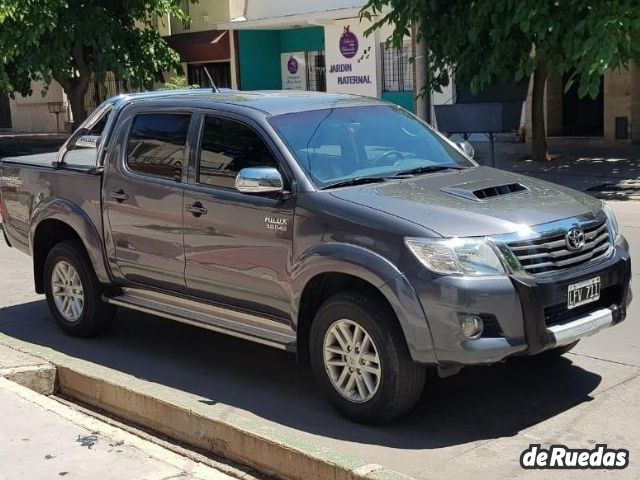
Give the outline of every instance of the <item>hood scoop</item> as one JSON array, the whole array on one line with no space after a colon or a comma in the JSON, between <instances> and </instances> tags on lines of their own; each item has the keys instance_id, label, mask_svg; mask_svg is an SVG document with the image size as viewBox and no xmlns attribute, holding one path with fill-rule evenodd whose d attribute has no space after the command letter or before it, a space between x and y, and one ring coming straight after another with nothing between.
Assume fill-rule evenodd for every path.
<instances>
[{"instance_id":1,"label":"hood scoop","mask_svg":"<svg viewBox=\"0 0 640 480\"><path fill-rule=\"evenodd\" d=\"M482 201L497 197L528 192L529 188L519 183L507 183L509 184L500 183L490 180L481 181L466 183L449 187L440 188L440 191L463 198L475 201Z\"/></svg>"}]
</instances>

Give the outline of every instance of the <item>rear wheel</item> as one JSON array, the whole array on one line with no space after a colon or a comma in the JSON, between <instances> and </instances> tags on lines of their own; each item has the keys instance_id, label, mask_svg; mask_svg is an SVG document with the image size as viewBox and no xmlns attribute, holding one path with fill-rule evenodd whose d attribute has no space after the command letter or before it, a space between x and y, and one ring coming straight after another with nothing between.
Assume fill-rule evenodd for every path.
<instances>
[{"instance_id":1,"label":"rear wheel","mask_svg":"<svg viewBox=\"0 0 640 480\"><path fill-rule=\"evenodd\" d=\"M350 419L365 423L383 423L407 413L417 402L423 389L425 380L425 370L411 359L402 331L394 314L386 304L374 296L358 292L347 292L332 297L321 306L312 324L310 345L311 361L316 380L336 410Z\"/></svg>"},{"instance_id":2,"label":"rear wheel","mask_svg":"<svg viewBox=\"0 0 640 480\"><path fill-rule=\"evenodd\" d=\"M101 298L102 289L91 266L90 260L87 256L81 243L77 241L68 241L57 244L53 247L46 258L44 272L45 293L50 310L56 321L63 330L72 336L87 337L101 333L109 327L115 315L115 308L111 305L104 303Z\"/></svg>"}]
</instances>

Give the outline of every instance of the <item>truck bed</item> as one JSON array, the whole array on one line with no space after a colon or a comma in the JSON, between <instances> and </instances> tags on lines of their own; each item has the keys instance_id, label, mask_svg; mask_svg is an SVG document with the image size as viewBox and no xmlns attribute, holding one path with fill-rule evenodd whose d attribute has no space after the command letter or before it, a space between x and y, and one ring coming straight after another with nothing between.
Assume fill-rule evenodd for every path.
<instances>
[{"instance_id":1,"label":"truck bed","mask_svg":"<svg viewBox=\"0 0 640 480\"><path fill-rule=\"evenodd\" d=\"M58 205L67 210L78 208L92 221L98 231L102 233L101 194L102 176L95 168L95 150L84 149L70 152L64 157L70 161L57 169L52 166L57 153L47 153L0 159L0 210L4 216L3 227L4 233L11 246L15 247L24 252L29 254L30 229L35 211L44 203Z\"/></svg>"},{"instance_id":2,"label":"truck bed","mask_svg":"<svg viewBox=\"0 0 640 480\"><path fill-rule=\"evenodd\" d=\"M65 156L65 163L64 168L88 171L93 169L95 165L96 151L92 149L69 150ZM7 157L0 159L0 163L27 165L39 167L51 167L57 156L57 152L50 152L23 156Z\"/></svg>"}]
</instances>

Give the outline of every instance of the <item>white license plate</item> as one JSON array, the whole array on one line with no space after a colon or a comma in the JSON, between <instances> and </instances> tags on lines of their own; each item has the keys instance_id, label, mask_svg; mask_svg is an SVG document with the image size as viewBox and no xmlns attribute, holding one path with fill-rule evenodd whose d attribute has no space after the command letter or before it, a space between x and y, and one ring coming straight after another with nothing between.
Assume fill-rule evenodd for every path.
<instances>
[{"instance_id":1,"label":"white license plate","mask_svg":"<svg viewBox=\"0 0 640 480\"><path fill-rule=\"evenodd\" d=\"M601 287L600 277L597 277L574 284L568 286L567 308L570 309L599 300Z\"/></svg>"}]
</instances>

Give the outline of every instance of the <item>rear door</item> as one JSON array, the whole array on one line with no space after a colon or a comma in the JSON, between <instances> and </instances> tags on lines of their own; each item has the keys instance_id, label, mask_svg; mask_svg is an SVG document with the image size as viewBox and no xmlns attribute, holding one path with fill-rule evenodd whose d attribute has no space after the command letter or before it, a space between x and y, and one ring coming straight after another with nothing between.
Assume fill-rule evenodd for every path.
<instances>
[{"instance_id":1,"label":"rear door","mask_svg":"<svg viewBox=\"0 0 640 480\"><path fill-rule=\"evenodd\" d=\"M122 138L119 148L110 153L118 157L108 162L104 191L108 223L105 229L108 253L111 263L122 279L142 285L180 291L184 290L183 208L184 182L189 148L187 140L192 113L183 109L156 109L150 110L137 110L126 115L115 138Z\"/></svg>"},{"instance_id":2,"label":"rear door","mask_svg":"<svg viewBox=\"0 0 640 480\"><path fill-rule=\"evenodd\" d=\"M293 227L294 199L291 195L272 194L264 195L239 193L234 187L236 175L244 167L274 167L280 170L288 189L288 176L284 165L266 134L245 119L214 114L205 114L201 122L200 133L193 155L193 171L184 196L184 234L186 265L185 273L187 286L191 293L208 300L284 318L290 314L290 295L289 291ZM187 212L195 206L201 208L203 213Z\"/></svg>"}]
</instances>

